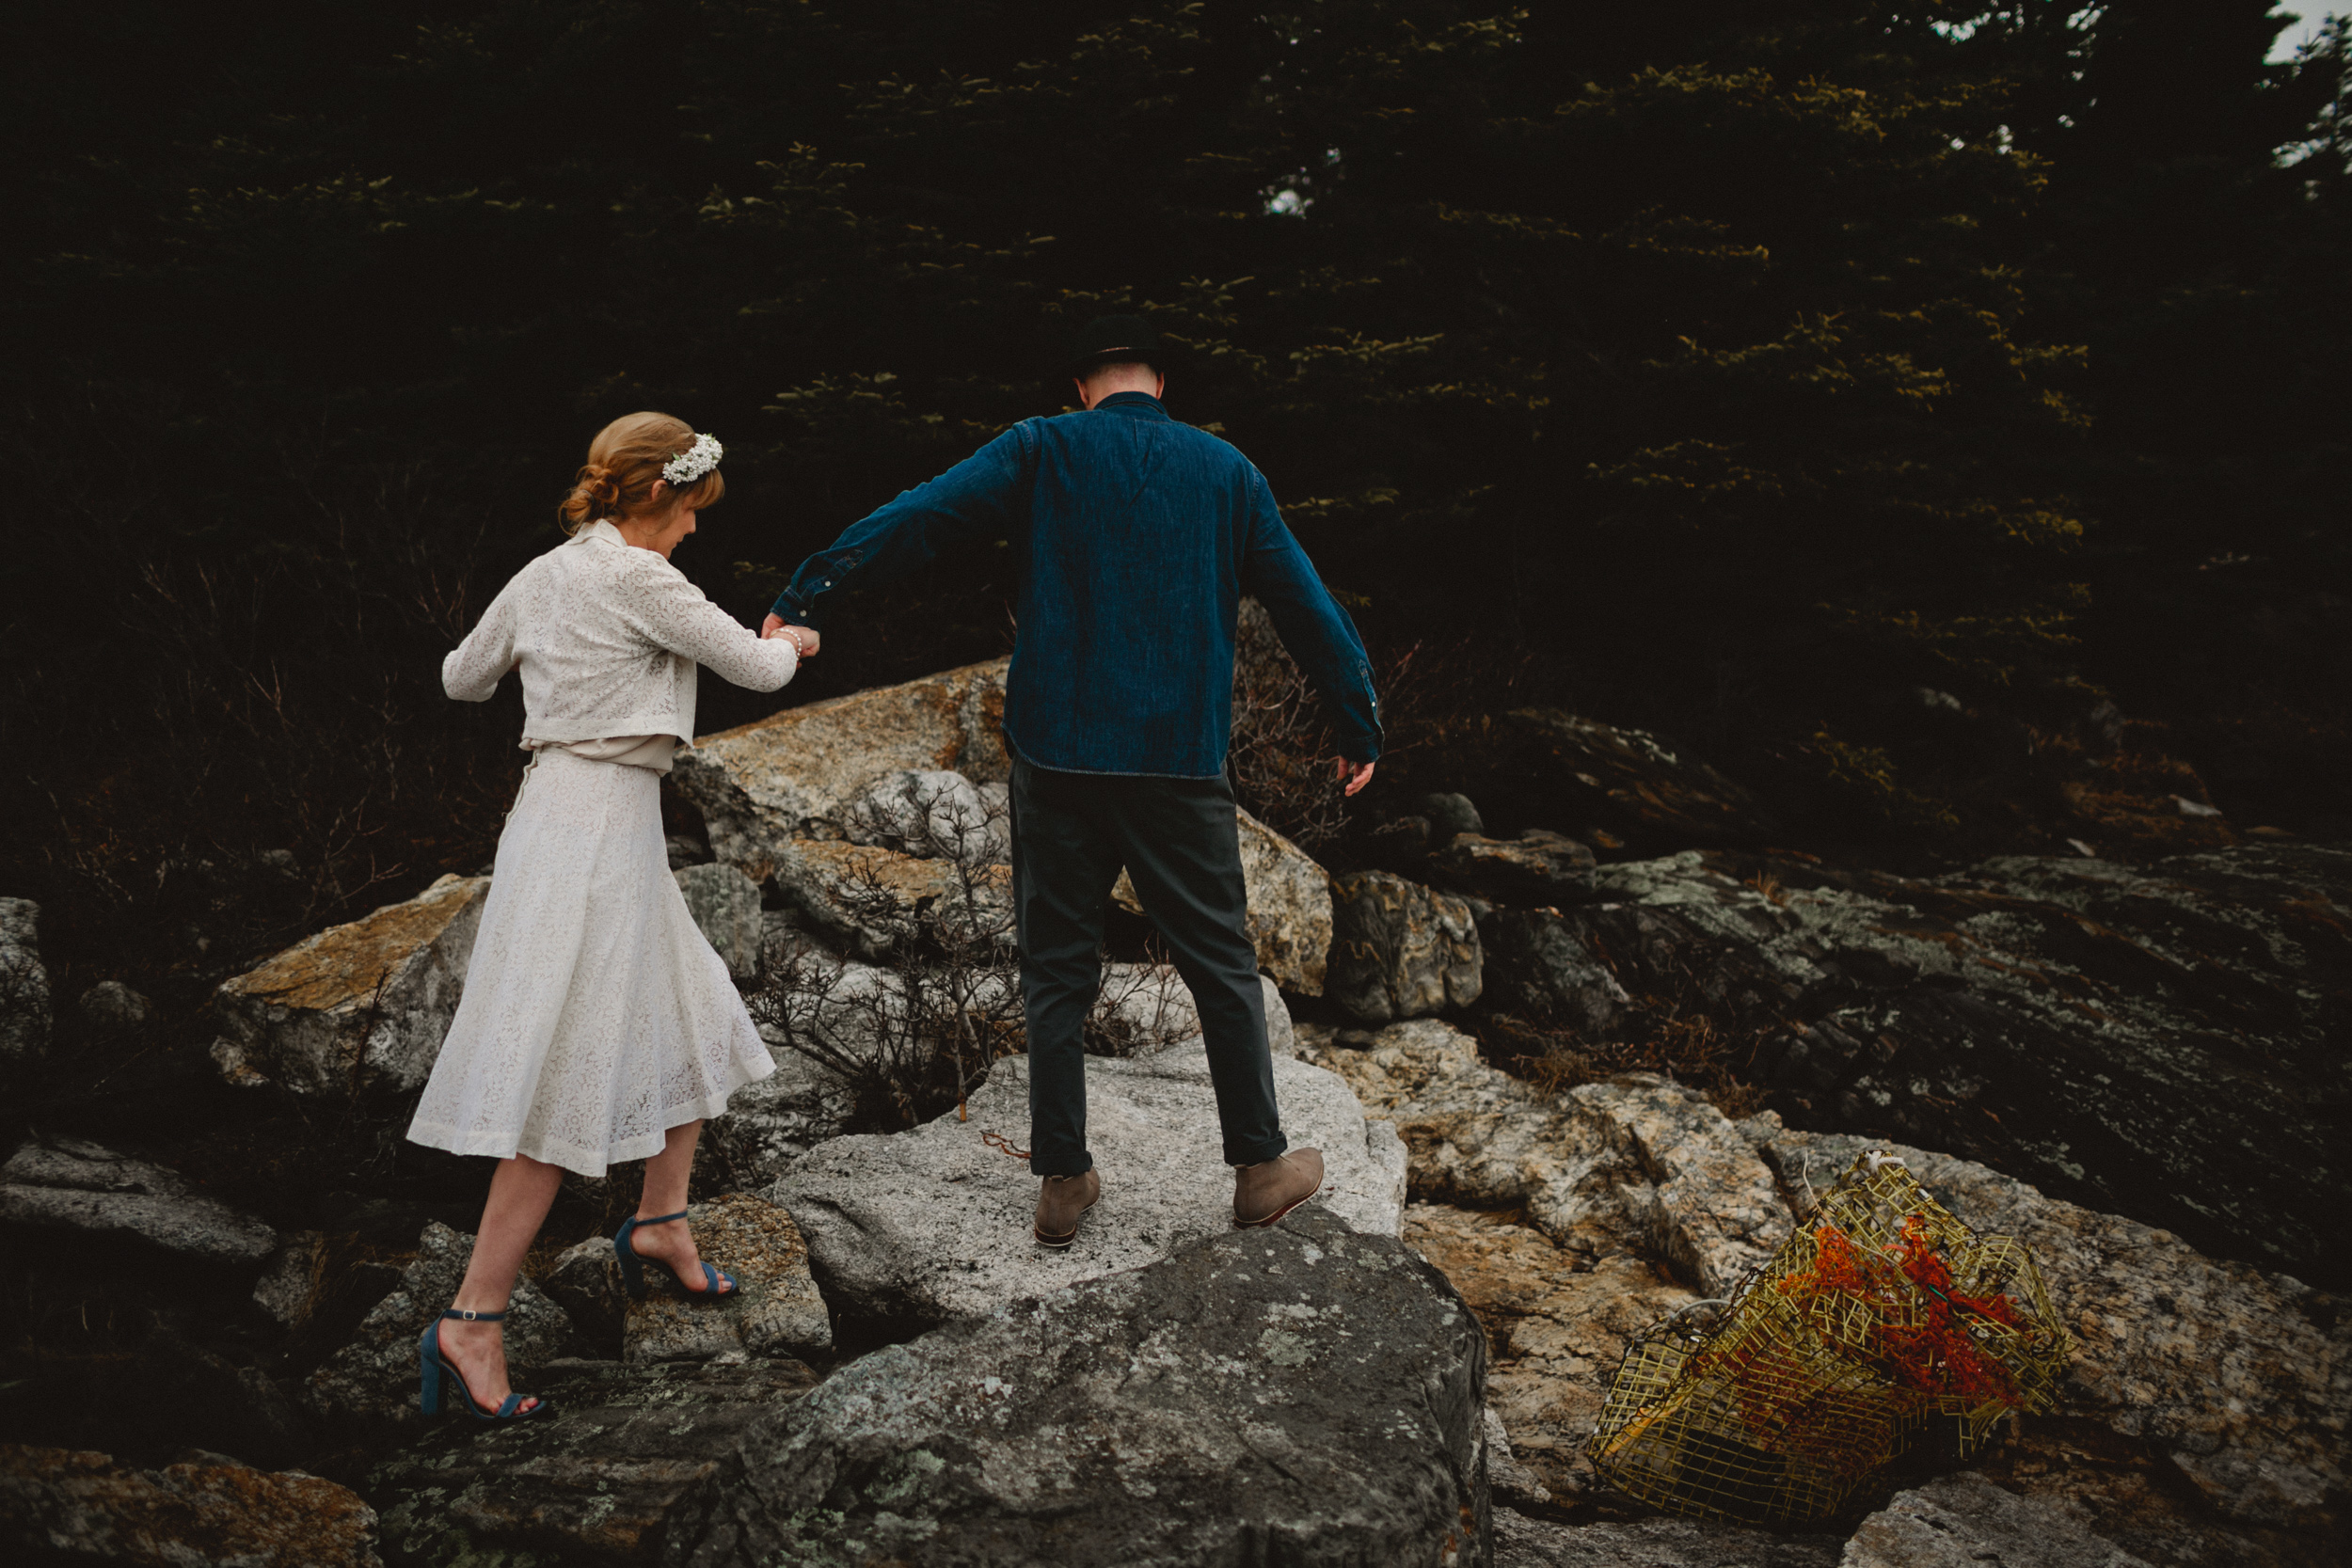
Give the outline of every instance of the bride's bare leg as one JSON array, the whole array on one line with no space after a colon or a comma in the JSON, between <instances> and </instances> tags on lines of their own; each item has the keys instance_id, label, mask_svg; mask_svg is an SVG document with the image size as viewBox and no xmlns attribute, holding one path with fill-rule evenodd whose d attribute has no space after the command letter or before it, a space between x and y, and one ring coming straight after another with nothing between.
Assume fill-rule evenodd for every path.
<instances>
[{"instance_id":1,"label":"bride's bare leg","mask_svg":"<svg viewBox=\"0 0 2352 1568\"><path fill-rule=\"evenodd\" d=\"M457 1308L486 1312L505 1310L523 1259L537 1234L561 1183L560 1167L519 1155L498 1163L468 1269L453 1305ZM442 1320L439 1339L443 1354L457 1367L478 1404L494 1412L512 1391L503 1349L501 1324ZM532 1408L538 1402L531 1398L521 1408Z\"/></svg>"},{"instance_id":2,"label":"bride's bare leg","mask_svg":"<svg viewBox=\"0 0 2352 1568\"><path fill-rule=\"evenodd\" d=\"M643 1194L636 1216L641 1222L655 1216L677 1213L688 1207L688 1190L696 1147L704 1123L699 1120L670 1129L662 1151L646 1162ZM631 1245L641 1256L662 1260L675 1271L687 1291L699 1292L708 1288L691 1230L684 1219L666 1224L642 1227L631 1232Z\"/></svg>"}]
</instances>

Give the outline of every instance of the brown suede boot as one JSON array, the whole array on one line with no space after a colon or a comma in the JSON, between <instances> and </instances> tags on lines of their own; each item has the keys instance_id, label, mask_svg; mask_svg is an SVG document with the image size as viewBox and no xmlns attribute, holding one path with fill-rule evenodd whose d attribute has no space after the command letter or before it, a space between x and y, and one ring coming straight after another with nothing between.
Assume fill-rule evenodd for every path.
<instances>
[{"instance_id":1,"label":"brown suede boot","mask_svg":"<svg viewBox=\"0 0 2352 1568\"><path fill-rule=\"evenodd\" d=\"M1270 1227L1320 1190L1324 1180L1325 1165L1319 1149L1305 1148L1291 1150L1275 1160L1235 1167L1234 1222L1238 1227Z\"/></svg>"},{"instance_id":2,"label":"brown suede boot","mask_svg":"<svg viewBox=\"0 0 2352 1568\"><path fill-rule=\"evenodd\" d=\"M1034 1226L1035 1240L1042 1245L1057 1249L1068 1248L1075 1239L1080 1215L1099 1201L1100 1181L1098 1173L1091 1169L1078 1177L1046 1177L1041 1182Z\"/></svg>"}]
</instances>

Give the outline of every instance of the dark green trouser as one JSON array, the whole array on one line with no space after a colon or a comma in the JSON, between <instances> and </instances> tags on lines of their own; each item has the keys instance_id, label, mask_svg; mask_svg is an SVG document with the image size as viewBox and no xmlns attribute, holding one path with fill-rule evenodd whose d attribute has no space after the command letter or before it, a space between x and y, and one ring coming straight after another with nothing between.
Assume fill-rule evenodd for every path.
<instances>
[{"instance_id":1,"label":"dark green trouser","mask_svg":"<svg viewBox=\"0 0 2352 1568\"><path fill-rule=\"evenodd\" d=\"M1078 1175L1093 1166L1087 1146L1083 1023L1100 990L1104 910L1122 864L1192 994L1201 1020L1227 1164L1243 1165L1275 1158L1288 1148L1279 1121L1255 951L1246 930L1246 901L1233 797L1226 781L1070 773L1039 768L1015 756L1011 784L1013 888L1018 922L1029 1059L1032 1168L1040 1176Z\"/></svg>"}]
</instances>

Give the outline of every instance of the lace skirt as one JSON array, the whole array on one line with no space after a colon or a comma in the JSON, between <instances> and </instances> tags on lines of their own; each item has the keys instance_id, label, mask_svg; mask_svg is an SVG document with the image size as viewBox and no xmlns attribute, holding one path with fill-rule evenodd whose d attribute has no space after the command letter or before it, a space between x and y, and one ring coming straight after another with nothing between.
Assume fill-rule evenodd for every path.
<instances>
[{"instance_id":1,"label":"lace skirt","mask_svg":"<svg viewBox=\"0 0 2352 1568\"><path fill-rule=\"evenodd\" d=\"M411 1141L466 1155L527 1156L588 1175L660 1151L669 1128L721 1114L735 1088L772 1072L774 1065L722 961L693 922L667 863L656 772L548 751L537 754L504 829L459 1006L408 1132Z\"/></svg>"}]
</instances>

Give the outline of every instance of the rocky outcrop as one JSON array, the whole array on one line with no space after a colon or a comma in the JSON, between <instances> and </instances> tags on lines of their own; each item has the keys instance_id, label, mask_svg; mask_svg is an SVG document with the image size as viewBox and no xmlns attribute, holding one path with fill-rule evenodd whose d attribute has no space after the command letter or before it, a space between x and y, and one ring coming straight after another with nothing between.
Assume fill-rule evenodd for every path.
<instances>
[{"instance_id":1,"label":"rocky outcrop","mask_svg":"<svg viewBox=\"0 0 2352 1568\"><path fill-rule=\"evenodd\" d=\"M683 1504L709 1484L747 1433L771 1424L818 1381L798 1360L777 1359L700 1366L565 1362L544 1369L544 1390L561 1414L555 1418L495 1430L456 1422L379 1465L369 1480L370 1492L381 1507L386 1548L396 1563L433 1568L620 1565L666 1560L661 1550Z\"/></svg>"},{"instance_id":2,"label":"rocky outcrop","mask_svg":"<svg viewBox=\"0 0 2352 1568\"><path fill-rule=\"evenodd\" d=\"M1350 1015L1375 1024L1469 1006L1481 993L1481 956L1477 927L1466 902L1381 871L1362 871L1333 879L1333 933L1325 993Z\"/></svg>"},{"instance_id":3,"label":"rocky outcrop","mask_svg":"<svg viewBox=\"0 0 2352 1568\"><path fill-rule=\"evenodd\" d=\"M1570 1525L1498 1509L1495 1515L1495 1568L1838 1568L1843 1544L1836 1534L1775 1534L1703 1521L1663 1518Z\"/></svg>"},{"instance_id":4,"label":"rocky outcrop","mask_svg":"<svg viewBox=\"0 0 2352 1568\"><path fill-rule=\"evenodd\" d=\"M2076 1344L2056 1418L2123 1439L2163 1457L2198 1495L2210 1524L2311 1538L2340 1527L2336 1503L2352 1473L2352 1323L2330 1298L2288 1276L2203 1256L2173 1233L2048 1198L2026 1183L1953 1156L1895 1145L1919 1180L1956 1213L1981 1231L2013 1236L2032 1250ZM1793 1132L1768 1112L1740 1127L1793 1192L1841 1168L1870 1144L1859 1137ZM2157 1563L2171 1560L2160 1539L2180 1532L2171 1514L2140 1502L2122 1508L2097 1487L2079 1493L2103 1533ZM2063 1465L2054 1472L2009 1477L2029 1494L2076 1497L2081 1478Z\"/></svg>"},{"instance_id":5,"label":"rocky outcrop","mask_svg":"<svg viewBox=\"0 0 2352 1568\"><path fill-rule=\"evenodd\" d=\"M232 1083L262 1078L302 1094L342 1094L357 1088L386 1093L415 1090L426 1081L458 1002L490 879L445 876L414 899L381 908L358 921L324 930L217 988L214 1000L225 1032L214 1048L214 1061Z\"/></svg>"},{"instance_id":6,"label":"rocky outcrop","mask_svg":"<svg viewBox=\"0 0 2352 1568\"><path fill-rule=\"evenodd\" d=\"M1482 923L1489 1006L1593 1034L1640 1030L1660 1007L1701 1010L1727 1032L1748 1030L1758 1042L1751 1070L1776 1090L1773 1106L1805 1126L1869 1132L1977 1159L2072 1200L2179 1231L2210 1252L2245 1257L2334 1288L2352 1280L2352 1266L2331 1241L2352 1183L2340 1118L2352 1099L2352 1067L2331 1043L2352 1031L2352 850L2265 843L2131 866L2089 859L2006 859L1931 880L1830 871L1798 858L1690 854L1604 868L1596 879L1605 902L1549 911L1499 911Z\"/></svg>"},{"instance_id":7,"label":"rocky outcrop","mask_svg":"<svg viewBox=\"0 0 2352 1568\"><path fill-rule=\"evenodd\" d=\"M1027 1058L1001 1059L968 1101L969 1121L950 1114L908 1133L840 1137L810 1150L767 1196L790 1212L809 1245L817 1275L835 1307L882 1320L921 1325L985 1315L1016 1297L1057 1291L1084 1279L1152 1262L1192 1241L1230 1228L1232 1178L1223 1163L1204 1048L1197 1044L1134 1060L1089 1059L1089 1141L1103 1177L1103 1196L1066 1252L1045 1253L1029 1240L1038 1187L1025 1164L983 1141L988 1133L1024 1149L1028 1131ZM1285 1132L1294 1146L1319 1146L1327 1160L1327 1187L1318 1204L1366 1233L1394 1235L1402 1198L1404 1155L1385 1123L1369 1125L1346 1085L1328 1073L1281 1055L1272 1063Z\"/></svg>"},{"instance_id":8,"label":"rocky outcrop","mask_svg":"<svg viewBox=\"0 0 2352 1568\"><path fill-rule=\"evenodd\" d=\"M342 1485L300 1472L266 1473L212 1454L146 1471L118 1465L105 1453L0 1445L0 1541L33 1561L64 1560L167 1568L378 1568L376 1513L357 1495Z\"/></svg>"},{"instance_id":9,"label":"rocky outcrop","mask_svg":"<svg viewBox=\"0 0 2352 1568\"><path fill-rule=\"evenodd\" d=\"M1322 995L1333 934L1332 895L1329 875L1305 851L1244 811L1237 811L1241 858L1247 892L1248 933L1256 950L1260 968L1285 989L1308 995ZM1145 912L1123 870L1115 887L1114 898L1132 913Z\"/></svg>"},{"instance_id":10,"label":"rocky outcrop","mask_svg":"<svg viewBox=\"0 0 2352 1568\"><path fill-rule=\"evenodd\" d=\"M52 1000L48 973L40 954L38 940L39 906L28 898L0 897L0 1067L39 1060L47 1053L52 1024Z\"/></svg>"},{"instance_id":11,"label":"rocky outcrop","mask_svg":"<svg viewBox=\"0 0 2352 1568\"><path fill-rule=\"evenodd\" d=\"M54 1138L47 1143L23 1144L0 1168L0 1224L70 1231L89 1239L129 1240L185 1258L221 1265L258 1267L278 1248L276 1231L257 1218L198 1192L177 1172L80 1140Z\"/></svg>"},{"instance_id":12,"label":"rocky outcrop","mask_svg":"<svg viewBox=\"0 0 2352 1568\"><path fill-rule=\"evenodd\" d=\"M1636 1250L1668 1266L1687 1285L1704 1295L1719 1295L1786 1236L1790 1221L1771 1170L1732 1123L1698 1095L1645 1073L1549 1098L1479 1060L1476 1041L1436 1021L1417 1021L1383 1029L1363 1050L1323 1042L1304 1054L1346 1078L1369 1114L1391 1117L1409 1153L1409 1187L1413 1196L1474 1208L1521 1210L1528 1224L1560 1245L1593 1253Z\"/></svg>"},{"instance_id":13,"label":"rocky outcrop","mask_svg":"<svg viewBox=\"0 0 2352 1568\"><path fill-rule=\"evenodd\" d=\"M1748 845L1767 841L1774 826L1768 811L1749 791L1701 760L1646 732L1610 725L1553 708L1531 708L1513 711L1499 721L1506 760L1488 792L1522 820L1557 826L1594 843L1619 842L1630 855L1695 847Z\"/></svg>"},{"instance_id":14,"label":"rocky outcrop","mask_svg":"<svg viewBox=\"0 0 2352 1568\"><path fill-rule=\"evenodd\" d=\"M1973 1473L1962 1473L1899 1493L1886 1507L1865 1519L1846 1545L1838 1568L1976 1568L1990 1561L2010 1568L2151 1568L2147 1562L2092 1530L2082 1508L2046 1499L2021 1497Z\"/></svg>"},{"instance_id":15,"label":"rocky outcrop","mask_svg":"<svg viewBox=\"0 0 2352 1568\"><path fill-rule=\"evenodd\" d=\"M757 975L763 942L761 895L757 885L730 864L695 864L675 871L675 878L696 926L737 980L750 980Z\"/></svg>"},{"instance_id":16,"label":"rocky outcrop","mask_svg":"<svg viewBox=\"0 0 2352 1568\"><path fill-rule=\"evenodd\" d=\"M890 954L904 932L865 911L859 890L879 886L909 908L956 893L949 859L991 865L1007 853L1001 787L1010 769L1001 735L1004 659L794 709L702 740L679 758L672 778L703 813L717 857L761 883L770 878L831 937L876 961ZM1242 859L1248 890L1250 932L1262 967L1288 990L1319 995L1331 935L1328 879L1311 857L1244 813L1241 818ZM1005 886L997 877L982 882L992 911ZM1119 897L1129 910L1140 910L1122 877ZM961 854L942 853L943 833L965 846Z\"/></svg>"},{"instance_id":17,"label":"rocky outcrop","mask_svg":"<svg viewBox=\"0 0 2352 1568\"><path fill-rule=\"evenodd\" d=\"M740 1442L736 1455L673 1523L667 1561L700 1568L787 1562L895 1561L914 1568L1054 1563L1158 1565L1253 1561L1354 1564L1490 1562L1479 1392L1487 1359L1482 1335L1445 1279L1388 1236L1366 1236L1311 1208L1270 1231L1224 1231L1152 1265L1045 1292L861 1359Z\"/></svg>"},{"instance_id":18,"label":"rocky outcrop","mask_svg":"<svg viewBox=\"0 0 2352 1568\"><path fill-rule=\"evenodd\" d=\"M423 1228L416 1256L404 1271L399 1284L368 1313L353 1341L330 1356L308 1380L303 1395L314 1413L335 1422L381 1428L388 1424L420 1424L418 1344L421 1334L453 1301L470 1255L474 1239L436 1222ZM503 1327L505 1352L516 1386L535 1394L534 1370L580 1348L574 1327L563 1310L527 1278L517 1278Z\"/></svg>"},{"instance_id":19,"label":"rocky outcrop","mask_svg":"<svg viewBox=\"0 0 2352 1568\"><path fill-rule=\"evenodd\" d=\"M763 882L796 840L843 840L849 833L853 808L874 786L893 775L950 770L977 784L1004 781L1010 769L1000 732L1007 660L1000 659L787 710L751 724L700 738L694 748L680 752L671 778L703 813L716 857Z\"/></svg>"},{"instance_id":20,"label":"rocky outcrop","mask_svg":"<svg viewBox=\"0 0 2352 1568\"><path fill-rule=\"evenodd\" d=\"M1976 1163L1913 1148L1789 1130L1771 1112L1732 1123L1687 1090L1643 1074L1548 1097L1478 1061L1470 1044L1434 1021L1415 1021L1345 1047L1329 1031L1301 1028L1304 1051L1349 1077L1373 1114L1393 1116L1412 1155L1405 1238L1447 1273L1488 1326L1498 1355L1488 1392L1515 1449L1561 1505L1582 1508L1597 1496L1581 1448L1629 1334L1695 1293L1718 1294L1744 1258L1761 1257L1795 1222L1797 1212L1867 1148L1891 1148L1951 1211L1981 1232L2012 1236L2031 1249L2076 1345L2056 1412L2025 1421L2025 1438L1979 1460L2009 1489L2083 1511L2093 1532L2158 1568L2225 1562L2243 1568L2280 1568L2322 1559L2342 1544L2337 1504L2352 1464L2352 1324L2328 1297L2289 1277L2201 1255L2175 1234L2057 1200Z\"/></svg>"}]
</instances>

